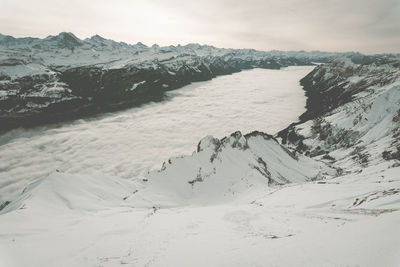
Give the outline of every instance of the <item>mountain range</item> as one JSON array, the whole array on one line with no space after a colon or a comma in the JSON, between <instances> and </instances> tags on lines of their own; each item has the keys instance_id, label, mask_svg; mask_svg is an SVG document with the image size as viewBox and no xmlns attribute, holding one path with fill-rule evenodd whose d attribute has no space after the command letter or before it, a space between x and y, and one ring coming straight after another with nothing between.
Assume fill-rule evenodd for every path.
<instances>
[{"instance_id":1,"label":"mountain range","mask_svg":"<svg viewBox=\"0 0 400 267\"><path fill-rule=\"evenodd\" d=\"M317 62L326 62L336 57L347 56L362 60L367 57L358 53L333 53L316 51L310 52L290 52L274 51L266 52L249 49L223 49L205 45L194 44L160 47L156 45L149 47L139 42L133 45L106 39L98 35L82 40L71 33L63 32L56 36L49 36L43 39L35 38L16 38L0 34L0 131L22 126L26 127L72 119L114 110L136 106L151 101L158 101L163 99L165 91L176 89L192 82L209 80L214 77L253 68L278 69L282 67L300 65L311 65Z\"/></svg>"}]
</instances>

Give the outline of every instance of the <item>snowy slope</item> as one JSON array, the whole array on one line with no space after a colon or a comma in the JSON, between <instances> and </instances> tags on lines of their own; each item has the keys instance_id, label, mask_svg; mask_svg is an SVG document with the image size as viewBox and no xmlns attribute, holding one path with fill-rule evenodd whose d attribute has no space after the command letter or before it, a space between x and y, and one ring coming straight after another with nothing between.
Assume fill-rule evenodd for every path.
<instances>
[{"instance_id":1,"label":"snowy slope","mask_svg":"<svg viewBox=\"0 0 400 267\"><path fill-rule=\"evenodd\" d=\"M281 131L278 135L283 138L283 142L310 156L320 158L347 171L360 171L367 166L372 166L388 160L395 167L399 166L400 152L399 132L400 126L400 58L381 58L373 59L367 63L361 64L353 61L349 58L336 59L331 63L319 66L302 80L305 85L306 94L314 94L315 104L308 97L308 111L302 115L303 122ZM325 104L317 106L321 102ZM324 111L321 106L326 108Z\"/></svg>"},{"instance_id":2,"label":"snowy slope","mask_svg":"<svg viewBox=\"0 0 400 267\"><path fill-rule=\"evenodd\" d=\"M0 266L7 266L187 266L351 266L374 267L378 266L397 267L400 261L399 252L398 225L400 221L399 202L399 191L400 181L396 172L383 166L366 169L364 173L339 177L330 180L271 187L261 187L258 193L231 201L209 205L193 204L170 207L162 206L144 207L142 202L133 197L138 187L120 179L100 176L94 179L71 175L55 174L27 189L18 201L22 206L15 210L17 201L11 205L9 211L0 215ZM159 192L148 192L147 199L159 199Z\"/></svg>"}]
</instances>

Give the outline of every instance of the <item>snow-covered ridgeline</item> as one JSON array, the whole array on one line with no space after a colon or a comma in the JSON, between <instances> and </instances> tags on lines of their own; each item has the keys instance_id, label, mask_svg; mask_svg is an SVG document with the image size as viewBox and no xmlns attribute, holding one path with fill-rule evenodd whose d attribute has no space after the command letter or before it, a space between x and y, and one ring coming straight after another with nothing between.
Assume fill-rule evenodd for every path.
<instances>
[{"instance_id":1,"label":"snow-covered ridgeline","mask_svg":"<svg viewBox=\"0 0 400 267\"><path fill-rule=\"evenodd\" d=\"M244 196L251 197L260 192L264 192L267 186L282 185L294 182L299 183L323 179L327 176L334 176L336 171L302 155L296 155L281 146L272 136L259 132L254 132L244 135L240 132L236 132L231 135L220 140L210 136L205 137L199 142L197 150L190 156L184 156L168 159L159 171L152 171L142 179L141 189L132 198L149 203L153 206L172 206L190 204L215 204L221 202L229 202Z\"/></svg>"}]
</instances>

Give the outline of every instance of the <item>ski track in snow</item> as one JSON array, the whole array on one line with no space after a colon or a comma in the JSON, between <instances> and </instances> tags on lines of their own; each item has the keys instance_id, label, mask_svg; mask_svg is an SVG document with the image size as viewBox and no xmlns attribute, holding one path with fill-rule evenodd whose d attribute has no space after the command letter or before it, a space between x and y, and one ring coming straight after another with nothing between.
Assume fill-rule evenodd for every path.
<instances>
[{"instance_id":1,"label":"ski track in snow","mask_svg":"<svg viewBox=\"0 0 400 267\"><path fill-rule=\"evenodd\" d=\"M219 138L238 130L243 133L258 130L273 134L297 120L298 115L304 112L305 98L299 80L313 69L312 65L301 67L290 67L278 70L253 69L230 75L218 77L210 81L194 83L177 90L168 92L169 99L159 103L152 103L128 110L76 121L26 130L17 129L0 136L0 202L13 199L31 182L57 171L74 174L102 174L130 179L151 170L160 168L163 162L172 156L192 153L200 139L209 134Z\"/></svg>"}]
</instances>

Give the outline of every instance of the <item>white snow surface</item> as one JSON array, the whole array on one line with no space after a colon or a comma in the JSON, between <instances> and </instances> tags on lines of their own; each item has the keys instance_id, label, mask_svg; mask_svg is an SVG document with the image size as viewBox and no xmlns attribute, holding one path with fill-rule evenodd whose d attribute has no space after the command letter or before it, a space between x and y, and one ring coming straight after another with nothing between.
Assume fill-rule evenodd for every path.
<instances>
[{"instance_id":1,"label":"white snow surface","mask_svg":"<svg viewBox=\"0 0 400 267\"><path fill-rule=\"evenodd\" d=\"M257 192L225 202L212 205L202 205L194 203L169 207L165 201L150 203L155 207L147 207L137 198L133 197L140 186L120 178L100 176L87 176L56 173L31 185L19 199L4 210L0 217L0 266L14 267L23 266L235 266L351 266L374 267L378 266L395 267L400 263L398 226L400 222L399 199L400 180L396 169L388 169L386 165L367 168L362 174L344 176L321 182L297 183L281 186L261 187ZM160 201L159 191L147 191L146 198ZM202 199L208 202L208 195L204 194Z\"/></svg>"}]
</instances>

